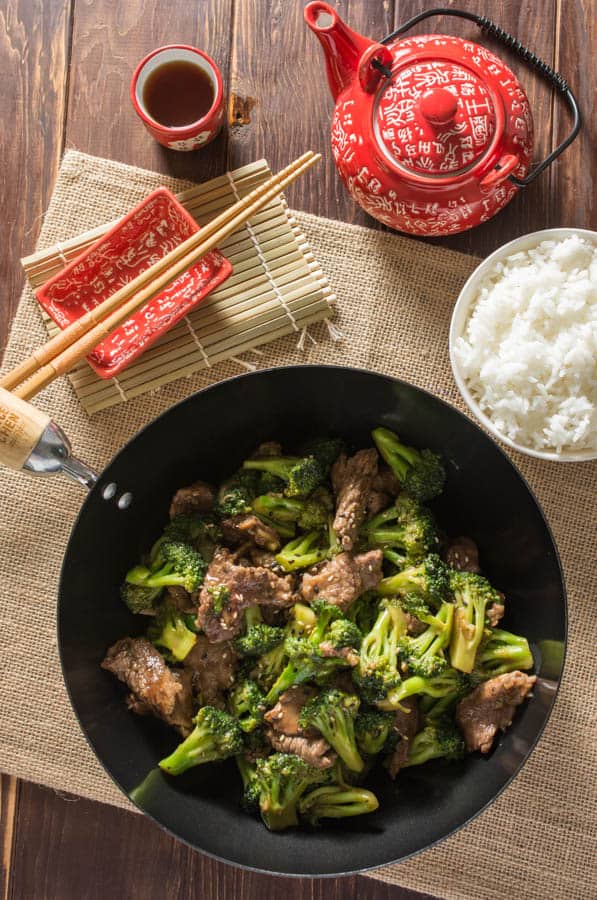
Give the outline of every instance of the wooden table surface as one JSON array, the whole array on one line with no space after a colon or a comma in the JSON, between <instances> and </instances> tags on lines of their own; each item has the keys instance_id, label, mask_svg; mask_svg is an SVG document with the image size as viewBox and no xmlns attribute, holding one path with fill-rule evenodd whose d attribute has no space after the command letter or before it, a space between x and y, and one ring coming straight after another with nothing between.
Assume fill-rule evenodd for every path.
<instances>
[{"instance_id":1,"label":"wooden table surface","mask_svg":"<svg viewBox=\"0 0 597 900\"><path fill-rule=\"evenodd\" d=\"M3 247L0 256L0 347L4 346L23 283L19 258L32 251L65 147L201 181L264 155L276 170L308 147L323 152L318 193L312 193L313 179L298 182L288 193L291 206L318 214L379 227L354 205L337 178L327 141L332 104L326 85L320 47L302 23L303 0L126 0L0 0L0 208L3 214ZM420 895L360 877L335 880L284 879L247 873L213 861L178 843L142 817L2 776L0 799L0 835L2 842L1 898L74 900L208 898L250 900L321 898L344 900L413 900ZM442 242L446 245L482 256L519 234L557 225L597 227L594 210L597 157L595 152L597 15L596 0L507 0L490 4L474 0L457 0L454 6L489 15L566 76L575 90L585 117L583 131L572 147L528 190L520 193L502 214L483 226ZM210 147L193 154L167 152L152 141L133 113L128 94L130 75L139 59L158 45L180 42L202 47L219 63L229 100L229 127ZM418 11L437 5L426 0L340 0L337 8L353 29L380 38ZM569 127L568 115L552 91L517 60L510 59L529 95L536 125L535 159L542 158ZM476 37L474 25L435 19L431 29Z\"/></svg>"}]
</instances>

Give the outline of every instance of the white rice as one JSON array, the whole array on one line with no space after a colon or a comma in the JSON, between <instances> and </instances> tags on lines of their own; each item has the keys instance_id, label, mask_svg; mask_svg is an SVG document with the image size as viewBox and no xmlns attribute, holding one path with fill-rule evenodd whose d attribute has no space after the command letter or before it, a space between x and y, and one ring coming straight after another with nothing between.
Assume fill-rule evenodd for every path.
<instances>
[{"instance_id":1,"label":"white rice","mask_svg":"<svg viewBox=\"0 0 597 900\"><path fill-rule=\"evenodd\" d=\"M515 253L496 265L484 278L463 334L457 341L454 350L460 370L474 399L499 432L520 445L546 452L597 449L597 247L581 236L575 235L558 241L548 240L527 251Z\"/></svg>"}]
</instances>

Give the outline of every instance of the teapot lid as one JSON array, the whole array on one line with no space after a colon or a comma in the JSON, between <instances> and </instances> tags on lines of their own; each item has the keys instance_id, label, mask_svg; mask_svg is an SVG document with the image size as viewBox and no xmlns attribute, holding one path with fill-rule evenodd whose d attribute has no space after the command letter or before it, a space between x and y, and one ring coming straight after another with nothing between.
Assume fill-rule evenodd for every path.
<instances>
[{"instance_id":1,"label":"teapot lid","mask_svg":"<svg viewBox=\"0 0 597 900\"><path fill-rule=\"evenodd\" d=\"M414 174L428 176L453 176L467 170L483 156L490 146L496 131L497 115L492 93L486 83L473 71L465 65L451 60L434 59L409 63L395 71L378 95L374 111L374 128L378 143L392 164Z\"/></svg>"}]
</instances>

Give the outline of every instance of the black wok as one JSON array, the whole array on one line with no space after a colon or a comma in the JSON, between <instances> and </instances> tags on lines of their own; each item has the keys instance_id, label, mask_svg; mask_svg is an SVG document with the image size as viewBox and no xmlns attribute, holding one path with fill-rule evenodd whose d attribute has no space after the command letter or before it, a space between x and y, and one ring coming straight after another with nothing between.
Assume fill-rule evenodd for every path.
<instances>
[{"instance_id":1,"label":"black wok","mask_svg":"<svg viewBox=\"0 0 597 900\"><path fill-rule=\"evenodd\" d=\"M494 442L472 422L440 400L399 380L359 370L317 366L278 368L240 377L203 390L171 409L138 434L111 462L85 501L71 535L62 571L58 612L59 645L65 680L78 721L99 759L120 788L159 824L195 848L228 862L270 872L311 876L349 873L394 862L418 852L457 830L489 804L519 771L542 732L554 703L561 667L566 634L565 591L556 548L542 512L521 475ZM377 813L359 819L328 823L317 831L295 830L275 835L240 809L241 784L233 761L200 767L172 780L156 769L156 762L178 742L175 734L157 721L132 715L124 706L122 685L98 666L109 644L121 636L138 633L142 626L119 601L118 588L125 572L162 529L174 489L198 478L219 482L262 440L277 438L291 445L311 435L338 434L355 447L370 445L370 429L381 424L395 429L410 443L442 451L448 465L447 491L434 508L451 535L468 534L477 541L486 574L508 597L505 627L528 636L533 647L539 677L533 698L519 711L513 724L486 759L475 753L459 763L436 762L402 772L395 785L382 773L371 782L381 802ZM111 483L133 494L131 506L121 510L105 489Z\"/></svg>"}]
</instances>

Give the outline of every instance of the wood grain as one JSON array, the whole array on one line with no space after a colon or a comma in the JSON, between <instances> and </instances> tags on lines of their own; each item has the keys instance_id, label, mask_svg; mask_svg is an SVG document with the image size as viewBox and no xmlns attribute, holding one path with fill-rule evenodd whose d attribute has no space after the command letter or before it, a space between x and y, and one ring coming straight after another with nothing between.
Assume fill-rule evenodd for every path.
<instances>
[{"instance_id":1,"label":"wood grain","mask_svg":"<svg viewBox=\"0 0 597 900\"><path fill-rule=\"evenodd\" d=\"M2 229L3 243L0 259L0 282L2 293L0 308L0 356L5 345L9 324L15 311L24 280L19 258L33 249L57 173L62 144L66 97L71 8L71 0L2 0L0 7L0 143L0 209L3 213Z\"/></svg>"},{"instance_id":2,"label":"wood grain","mask_svg":"<svg viewBox=\"0 0 597 900\"><path fill-rule=\"evenodd\" d=\"M341 879L305 879L275 878L226 866L194 851L168 835L144 817L85 800L69 797L23 782L14 845L12 880L13 899L58 900L100 900L125 898L151 900L277 900L373 900L426 900L423 895L370 880L352 877Z\"/></svg>"},{"instance_id":3,"label":"wood grain","mask_svg":"<svg viewBox=\"0 0 597 900\"><path fill-rule=\"evenodd\" d=\"M232 0L201 0L167 3L162 0L132 0L126 3L115 3L110 0L77 0L74 11L72 45L71 84L66 133L66 143L68 147L197 181L203 181L222 173L227 139L226 130L201 152L184 153L168 150L157 144L134 113L129 94L130 81L136 65L149 52L159 46L175 43L191 44L207 51L221 69L226 93L228 89L228 51L232 14Z\"/></svg>"},{"instance_id":4,"label":"wood grain","mask_svg":"<svg viewBox=\"0 0 597 900\"><path fill-rule=\"evenodd\" d=\"M19 787L16 779L7 775L0 775L0 843L2 851L0 873L0 900L8 900L9 894L15 820Z\"/></svg>"},{"instance_id":5,"label":"wood grain","mask_svg":"<svg viewBox=\"0 0 597 900\"><path fill-rule=\"evenodd\" d=\"M567 79L579 102L583 123L580 135L552 167L552 183L549 225L585 227L595 229L595 203L597 196L597 110L595 76L597 69L595 58L597 42L597 6L593 0L557 0L557 36L555 52L555 67ZM554 144L560 141L567 135L570 125L570 115L561 100L554 105Z\"/></svg>"},{"instance_id":6,"label":"wood grain","mask_svg":"<svg viewBox=\"0 0 597 900\"><path fill-rule=\"evenodd\" d=\"M239 97L257 98L249 125L231 125L228 148L228 167L235 167L265 153L274 171L308 148L324 155L316 175L302 179L288 193L289 205L318 214L377 227L377 223L363 213L347 194L336 171L329 144L329 134L333 103L326 79L323 53L318 41L304 23L302 0L280 3L273 0L237 0L233 19L230 79L231 91ZM372 35L385 35L391 30L393 19L393 0L362 2L358 0L341 0L337 5L339 12L355 30Z\"/></svg>"},{"instance_id":7,"label":"wood grain","mask_svg":"<svg viewBox=\"0 0 597 900\"><path fill-rule=\"evenodd\" d=\"M123 4L102 0L0 0L0 208L5 211L3 252L0 261L3 302L0 306L0 348L4 345L23 281L18 258L32 250L57 170L63 142L84 151L200 181L265 154L276 170L307 148L325 153L317 181L306 177L289 192L291 205L319 214L381 228L351 201L338 180L329 149L329 126L333 105L325 78L322 50L302 21L303 0L135 0ZM422 896L365 878L314 880L275 878L238 870L191 851L142 817L80 799L71 798L2 775L0 782L0 838L2 842L1 900L94 900L136 898L163 900L325 900L413 900ZM594 49L597 45L597 0L506 0L489 6L485 0L442 0L456 6L488 14L566 76L577 93L584 116L583 132L564 156L490 223L440 243L482 255L517 234L554 225L596 226L594 215L597 126ZM229 131L200 153L178 154L157 147L134 115L128 95L130 76L140 57L158 45L179 42L205 48L220 65L229 99ZM511 63L529 95L536 124L536 160L567 132L568 116L550 88L517 59L488 39L486 43ZM433 5L430 0L338 0L337 9L353 28L373 37L381 37L414 14ZM418 28L463 34L485 43L473 25L440 18Z\"/></svg>"}]
</instances>

